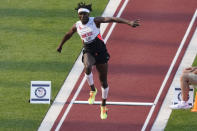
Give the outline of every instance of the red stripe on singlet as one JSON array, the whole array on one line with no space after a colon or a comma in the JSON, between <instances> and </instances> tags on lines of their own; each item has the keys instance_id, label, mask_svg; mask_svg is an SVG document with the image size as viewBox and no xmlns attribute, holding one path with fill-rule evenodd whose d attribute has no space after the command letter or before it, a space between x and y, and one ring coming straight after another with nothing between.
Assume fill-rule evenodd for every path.
<instances>
[{"instance_id":1,"label":"red stripe on singlet","mask_svg":"<svg viewBox=\"0 0 197 131\"><path fill-rule=\"evenodd\" d=\"M103 39L100 33L99 33L97 37L101 40L103 41Z\"/></svg>"}]
</instances>

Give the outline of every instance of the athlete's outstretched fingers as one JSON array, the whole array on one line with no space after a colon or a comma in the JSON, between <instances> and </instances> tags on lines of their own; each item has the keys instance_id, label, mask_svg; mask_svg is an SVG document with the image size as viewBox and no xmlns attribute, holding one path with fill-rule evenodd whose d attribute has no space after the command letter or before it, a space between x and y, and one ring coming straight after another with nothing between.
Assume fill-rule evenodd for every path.
<instances>
[{"instance_id":1,"label":"athlete's outstretched fingers","mask_svg":"<svg viewBox=\"0 0 197 131\"><path fill-rule=\"evenodd\" d=\"M137 19L133 21L133 23L132 27L136 27L140 25L139 22L140 24L140 19Z\"/></svg>"}]
</instances>

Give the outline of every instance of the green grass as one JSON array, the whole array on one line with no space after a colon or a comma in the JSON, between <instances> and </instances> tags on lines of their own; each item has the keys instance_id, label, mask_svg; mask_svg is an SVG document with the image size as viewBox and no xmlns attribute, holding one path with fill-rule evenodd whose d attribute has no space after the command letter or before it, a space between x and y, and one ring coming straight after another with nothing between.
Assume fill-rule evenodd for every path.
<instances>
[{"instance_id":1,"label":"green grass","mask_svg":"<svg viewBox=\"0 0 197 131\"><path fill-rule=\"evenodd\" d=\"M81 0L76 0L72 1L68 0L1 0L0 3L0 101L0 130L3 131L13 130L18 131L36 131L50 106L47 104L31 104L28 102L30 97L30 80L48 80L52 81L52 100L54 100L59 90L81 50L82 45L79 37L76 33L64 46L61 54L56 53L56 49L64 35L70 28L78 18L76 11L74 9ZM96 16L101 15L108 1L109 0L91 0L93 4L93 9L92 16ZM83 0L83 1L90 2L90 0Z\"/></svg>"},{"instance_id":2,"label":"green grass","mask_svg":"<svg viewBox=\"0 0 197 131\"><path fill-rule=\"evenodd\" d=\"M197 119L197 113L195 112L191 112L191 110L189 109L187 110L173 110L170 117L166 127L165 130L166 131L193 131L197 129L197 123L196 125ZM196 56L194 63L193 61L193 66L197 66L197 58Z\"/></svg>"}]
</instances>

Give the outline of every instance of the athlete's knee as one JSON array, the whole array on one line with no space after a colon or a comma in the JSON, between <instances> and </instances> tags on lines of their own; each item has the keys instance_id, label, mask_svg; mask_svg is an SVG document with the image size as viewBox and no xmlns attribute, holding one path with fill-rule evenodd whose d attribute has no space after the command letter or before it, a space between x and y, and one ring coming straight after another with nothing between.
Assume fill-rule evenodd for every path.
<instances>
[{"instance_id":1,"label":"athlete's knee","mask_svg":"<svg viewBox=\"0 0 197 131\"><path fill-rule=\"evenodd\" d=\"M89 68L85 68L85 72L88 76L92 71L92 67L87 67Z\"/></svg>"},{"instance_id":2,"label":"athlete's knee","mask_svg":"<svg viewBox=\"0 0 197 131\"><path fill-rule=\"evenodd\" d=\"M92 70L92 65L87 63L84 63L85 71L88 76L90 74Z\"/></svg>"},{"instance_id":3,"label":"athlete's knee","mask_svg":"<svg viewBox=\"0 0 197 131\"><path fill-rule=\"evenodd\" d=\"M180 81L185 82L189 82L189 77L188 73L183 73L180 78Z\"/></svg>"}]
</instances>

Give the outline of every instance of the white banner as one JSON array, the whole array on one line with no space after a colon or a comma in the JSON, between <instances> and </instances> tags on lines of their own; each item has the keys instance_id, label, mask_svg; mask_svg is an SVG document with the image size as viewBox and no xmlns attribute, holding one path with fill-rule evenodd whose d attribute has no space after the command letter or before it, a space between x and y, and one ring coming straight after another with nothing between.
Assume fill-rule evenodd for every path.
<instances>
[{"instance_id":1,"label":"white banner","mask_svg":"<svg viewBox=\"0 0 197 131\"><path fill-rule=\"evenodd\" d=\"M177 104L178 102L182 100L181 89L180 87L175 87L174 90L173 99L174 97L173 102L173 104ZM188 95L189 99L188 100L189 104L193 106L194 98L194 88L191 88L193 86L191 86L189 92L189 97Z\"/></svg>"},{"instance_id":2,"label":"white banner","mask_svg":"<svg viewBox=\"0 0 197 131\"><path fill-rule=\"evenodd\" d=\"M30 102L30 103L43 104L50 104L51 94L51 81L31 81Z\"/></svg>"}]
</instances>

